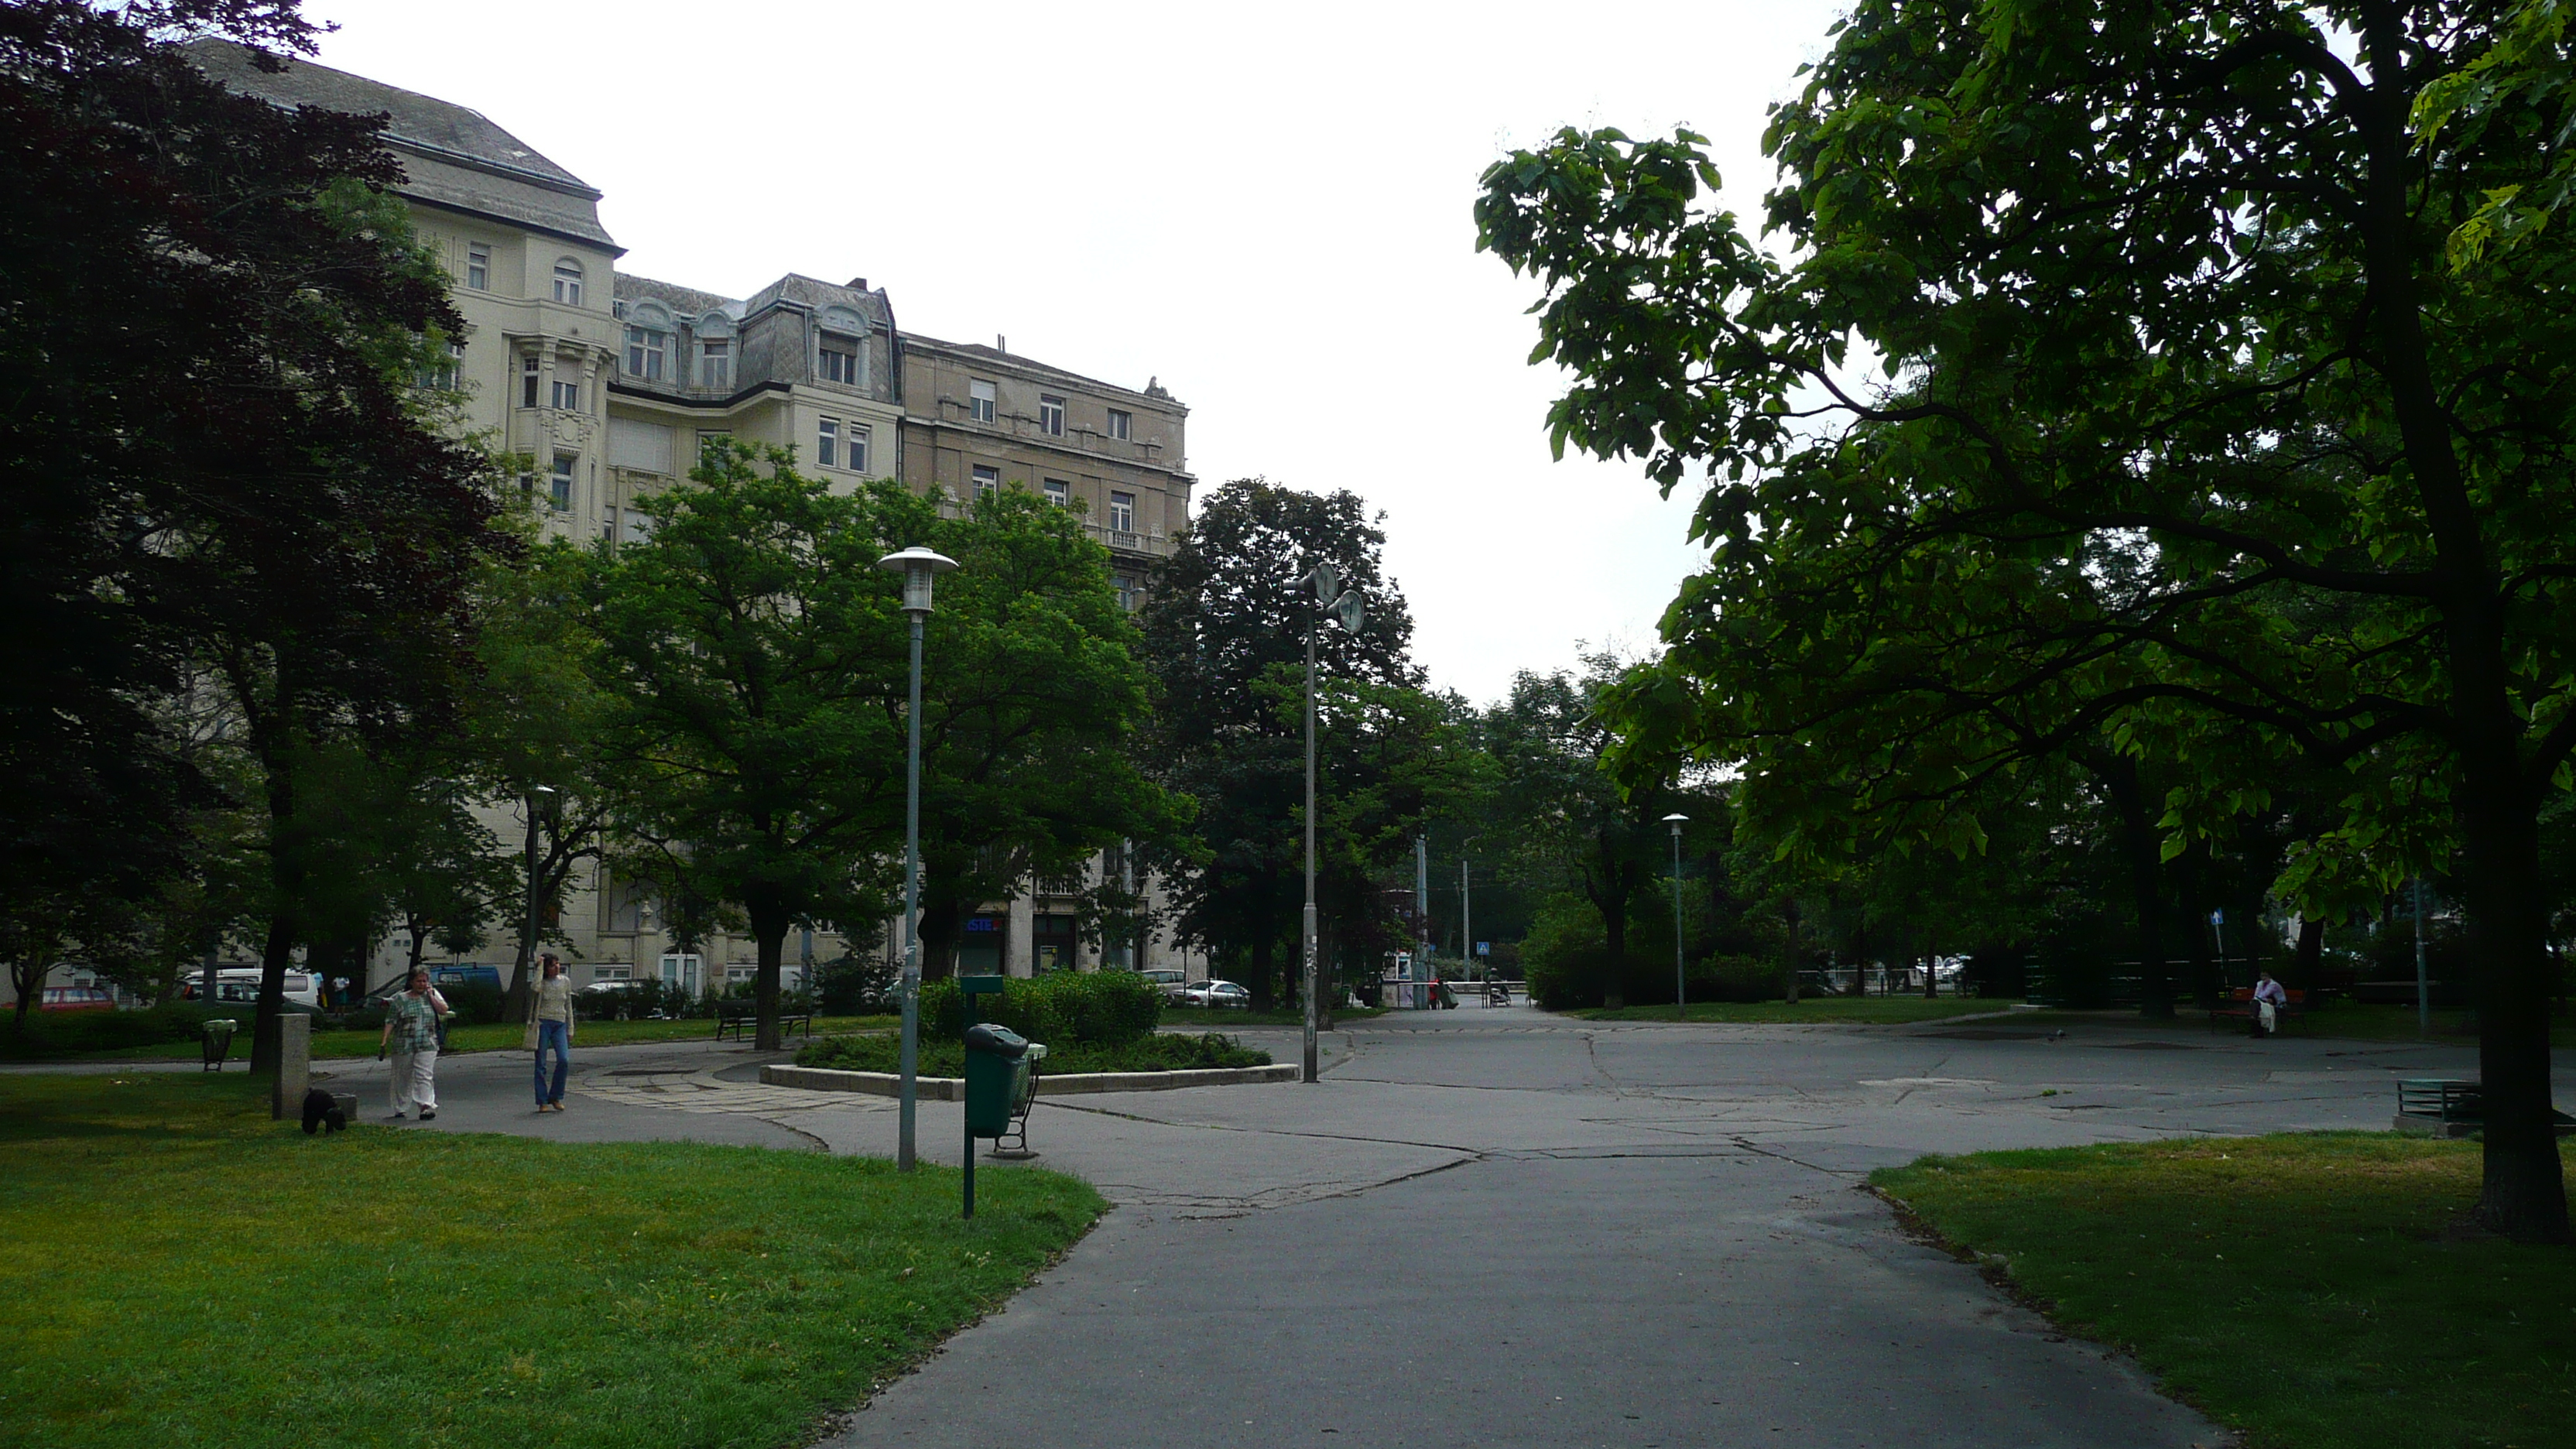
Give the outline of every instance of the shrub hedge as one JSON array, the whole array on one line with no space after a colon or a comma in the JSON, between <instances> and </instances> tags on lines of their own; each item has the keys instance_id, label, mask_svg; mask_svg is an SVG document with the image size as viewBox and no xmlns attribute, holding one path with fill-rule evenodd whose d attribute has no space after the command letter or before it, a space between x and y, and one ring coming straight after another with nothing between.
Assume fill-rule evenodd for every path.
<instances>
[{"instance_id":1,"label":"shrub hedge","mask_svg":"<svg viewBox=\"0 0 2576 1449\"><path fill-rule=\"evenodd\" d=\"M1269 1065L1272 1059L1266 1051L1244 1047L1234 1038L1219 1034L1190 1035L1156 1034L1115 1043L1078 1043L1060 1048L1050 1045L1041 1073L1148 1072ZM894 1035L882 1034L821 1038L798 1050L797 1065L842 1070L892 1073L899 1067L899 1045ZM928 1077L962 1076L964 1051L961 1039L925 1037L921 1043L916 1073Z\"/></svg>"},{"instance_id":2,"label":"shrub hedge","mask_svg":"<svg viewBox=\"0 0 2576 1449\"><path fill-rule=\"evenodd\" d=\"M255 1011L247 1004L228 1003L215 1011L193 1003L175 1002L146 1009L68 1013L29 1012L23 1032L0 1021L0 1058L34 1059L143 1048L200 1039L203 1021L224 1016L242 1023L240 1042L247 1042Z\"/></svg>"},{"instance_id":3,"label":"shrub hedge","mask_svg":"<svg viewBox=\"0 0 2576 1449\"><path fill-rule=\"evenodd\" d=\"M1152 1035L1159 1024L1164 1001L1158 986L1137 972L1121 970L1063 972L1035 978L1009 978L1002 992L978 995L978 1019L1004 1026L1055 1050L1079 1044L1117 1044ZM963 994L954 978L924 984L920 1001L924 1040L961 1041L964 1030Z\"/></svg>"}]
</instances>

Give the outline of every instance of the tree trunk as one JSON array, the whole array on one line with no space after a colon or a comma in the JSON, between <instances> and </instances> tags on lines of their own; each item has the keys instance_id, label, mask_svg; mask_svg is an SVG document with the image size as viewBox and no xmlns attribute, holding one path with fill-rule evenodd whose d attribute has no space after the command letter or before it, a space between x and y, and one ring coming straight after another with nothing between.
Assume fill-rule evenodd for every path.
<instances>
[{"instance_id":1,"label":"tree trunk","mask_svg":"<svg viewBox=\"0 0 2576 1449\"><path fill-rule=\"evenodd\" d=\"M2475 751L2465 751L2464 787L2459 794L2464 866L2456 880L2466 909L2472 960L2478 963L2476 982L2484 1122L2483 1184L2479 1212L2487 1227L2519 1242L2568 1243L2570 1238L2562 1163L2554 1127L2551 1074L2546 892L2540 878L2536 802L2519 787L2516 750L2499 762L2481 762Z\"/></svg>"},{"instance_id":2,"label":"tree trunk","mask_svg":"<svg viewBox=\"0 0 2576 1449\"><path fill-rule=\"evenodd\" d=\"M2171 1019L2174 1011L2162 929L2161 854L2153 817L2149 812L2135 762L2124 755L2086 761L2105 785L2120 819L2121 849L2129 870L2133 910L2136 920L2142 1018Z\"/></svg>"},{"instance_id":3,"label":"tree trunk","mask_svg":"<svg viewBox=\"0 0 2576 1449\"><path fill-rule=\"evenodd\" d=\"M2201 885L2207 856L2203 847L2196 844L2185 855L2179 890L2186 919L2190 976L2196 998L2204 1009L2217 1007L2224 994L2219 965L2212 956L2213 933L2207 921L2206 901Z\"/></svg>"},{"instance_id":4,"label":"tree trunk","mask_svg":"<svg viewBox=\"0 0 2576 1449\"><path fill-rule=\"evenodd\" d=\"M295 824L295 792L291 766L272 736L271 744L260 751L268 779L271 905L269 923L263 946L261 983L255 1010L250 1068L254 1073L273 1070L277 1059L277 1021L283 1011L283 976L292 963L298 929L295 908L305 886L303 851Z\"/></svg>"},{"instance_id":5,"label":"tree trunk","mask_svg":"<svg viewBox=\"0 0 2576 1449\"><path fill-rule=\"evenodd\" d=\"M2295 963L2292 968L2298 985L2304 990L2315 991L2321 972L2323 920L2302 915L2296 947Z\"/></svg>"},{"instance_id":6,"label":"tree trunk","mask_svg":"<svg viewBox=\"0 0 2576 1449\"><path fill-rule=\"evenodd\" d=\"M1603 977L1603 1005L1610 1009L1621 1009L1625 1003L1624 987L1627 968L1626 943L1625 892L1616 892L1613 898L1615 905L1602 908L1607 949Z\"/></svg>"},{"instance_id":7,"label":"tree trunk","mask_svg":"<svg viewBox=\"0 0 2576 1449\"><path fill-rule=\"evenodd\" d=\"M1255 1010L1269 1010L1276 999L1273 990L1275 940L1266 932L1257 936L1252 944L1252 958L1248 981L1244 982L1250 993L1250 1006Z\"/></svg>"},{"instance_id":8,"label":"tree trunk","mask_svg":"<svg viewBox=\"0 0 2576 1449\"><path fill-rule=\"evenodd\" d=\"M1800 926L1799 912L1795 899L1785 902L1784 911L1787 925L1786 940L1786 978L1785 999L1788 1004L1795 1005L1800 1001L1800 948L1799 944Z\"/></svg>"},{"instance_id":9,"label":"tree trunk","mask_svg":"<svg viewBox=\"0 0 2576 1449\"><path fill-rule=\"evenodd\" d=\"M538 903L541 899L542 868L539 857L540 839L540 805L533 794L523 800L527 821L521 858L523 892L518 903L521 922L512 975L506 990L503 1017L508 1022L525 1022L531 1007L531 976L541 925Z\"/></svg>"},{"instance_id":10,"label":"tree trunk","mask_svg":"<svg viewBox=\"0 0 2576 1449\"><path fill-rule=\"evenodd\" d=\"M1928 949L1922 957L1924 973L1923 995L1926 1000L1937 999L1937 979L1935 973L1936 955Z\"/></svg>"},{"instance_id":11,"label":"tree trunk","mask_svg":"<svg viewBox=\"0 0 2576 1449\"><path fill-rule=\"evenodd\" d=\"M755 985L755 1049L762 1051L781 1050L782 1038L779 1024L781 971L784 939L791 924L790 914L776 897L763 890L744 903L755 938L757 957Z\"/></svg>"}]
</instances>

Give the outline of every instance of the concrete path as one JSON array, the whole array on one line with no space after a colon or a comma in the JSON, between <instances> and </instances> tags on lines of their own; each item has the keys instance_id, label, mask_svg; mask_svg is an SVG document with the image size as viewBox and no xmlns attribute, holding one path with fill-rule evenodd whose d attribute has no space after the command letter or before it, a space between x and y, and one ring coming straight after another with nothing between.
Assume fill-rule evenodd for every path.
<instances>
[{"instance_id":1,"label":"concrete path","mask_svg":"<svg viewBox=\"0 0 2576 1449\"><path fill-rule=\"evenodd\" d=\"M2060 1339L1951 1259L1903 1239L1861 1177L1928 1152L2388 1124L2399 1075L2474 1075L2470 1047L2275 1039L2089 1021L2060 1039L2012 1018L1889 1029L1574 1023L1528 1010L1471 1008L1358 1023L1327 1038L1326 1081L1040 1101L1030 1127L1041 1165L1087 1177L1119 1206L1060 1266L850 1419L831 1446L1395 1445L2218 1446L2225 1436L2095 1347ZM536 1116L524 1054L470 1054L441 1064L438 1130L505 1131L572 1140L679 1138L891 1155L896 1123L891 1100L759 1086L760 1055L736 1044L683 1043L580 1050L570 1112ZM957 1160L959 1107L922 1102L919 1145L930 1161ZM371 1061L324 1063L381 1118L384 1067ZM1245 1038L1293 1060L1296 1035L1254 1029Z\"/></svg>"}]
</instances>

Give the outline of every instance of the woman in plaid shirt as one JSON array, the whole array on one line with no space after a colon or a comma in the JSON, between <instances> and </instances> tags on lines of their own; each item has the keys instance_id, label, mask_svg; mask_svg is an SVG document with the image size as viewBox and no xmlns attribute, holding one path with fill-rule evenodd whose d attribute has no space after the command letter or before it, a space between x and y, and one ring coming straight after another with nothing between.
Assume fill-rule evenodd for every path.
<instances>
[{"instance_id":1,"label":"woman in plaid shirt","mask_svg":"<svg viewBox=\"0 0 2576 1449\"><path fill-rule=\"evenodd\" d=\"M386 1022L380 1042L380 1058L391 1052L392 1120L402 1120L416 1102L422 1122L435 1117L434 1071L438 1050L438 1025L449 1006L431 985L427 970L414 970L405 991L388 999Z\"/></svg>"}]
</instances>

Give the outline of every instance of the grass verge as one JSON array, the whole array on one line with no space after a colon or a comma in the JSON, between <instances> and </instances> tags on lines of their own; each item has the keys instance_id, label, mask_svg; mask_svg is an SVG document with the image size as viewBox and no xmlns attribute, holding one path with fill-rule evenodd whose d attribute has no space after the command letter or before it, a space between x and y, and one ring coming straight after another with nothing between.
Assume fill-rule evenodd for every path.
<instances>
[{"instance_id":1,"label":"grass verge","mask_svg":"<svg viewBox=\"0 0 2576 1449\"><path fill-rule=\"evenodd\" d=\"M712 1018L675 1020L581 1021L573 1049L652 1042L713 1040L716 1024ZM113 1062L199 1059L201 1047L195 1040L60 1056L32 1054L21 1059ZM524 1025L495 1023L451 1026L447 1054L494 1050L518 1050L523 1039ZM376 1054L380 1032L317 1030L311 1039L314 1059L370 1058ZM813 1026L816 1034L888 1028L899 1024L894 1016L818 1017ZM234 1017L243 1025L232 1043L231 1058L237 1063L249 1056L251 1011L245 1009ZM803 1042L803 1035L794 1035L789 1042Z\"/></svg>"},{"instance_id":2,"label":"grass verge","mask_svg":"<svg viewBox=\"0 0 2576 1449\"><path fill-rule=\"evenodd\" d=\"M1777 1001L1753 1003L1695 1002L1688 1005L1683 1019L1693 1022L1751 1024L1899 1024L2005 1011L2016 1004L2006 1000L1948 997L1933 999L1909 996L1874 997L1808 997L1795 1004ZM1673 1005L1575 1009L1564 1014L1582 1019L1604 1021L1676 1021Z\"/></svg>"},{"instance_id":3,"label":"grass verge","mask_svg":"<svg viewBox=\"0 0 2576 1449\"><path fill-rule=\"evenodd\" d=\"M1976 1253L2069 1330L2127 1349L2172 1392L2248 1434L2248 1449L2538 1449L2576 1444L2576 1254L2565 1248L2525 1247L2457 1230L2480 1185L2477 1145L2336 1132L1933 1157L1870 1179L1951 1246Z\"/></svg>"},{"instance_id":4,"label":"grass verge","mask_svg":"<svg viewBox=\"0 0 2576 1449\"><path fill-rule=\"evenodd\" d=\"M1021 1168L984 1174L975 1221L959 1222L957 1173L929 1166L903 1176L886 1161L682 1143L577 1144L360 1126L338 1137L305 1138L294 1124L273 1124L242 1077L0 1077L0 1343L0 1444L68 1449L165 1443L228 1449L455 1445L626 1448L796 1445L946 1335L996 1306L1085 1231L1106 1205L1084 1183Z\"/></svg>"},{"instance_id":5,"label":"grass verge","mask_svg":"<svg viewBox=\"0 0 2576 1449\"><path fill-rule=\"evenodd\" d=\"M1043 1068L1046 1074L1125 1072L1159 1072L1196 1069L1266 1066L1273 1060L1267 1051L1246 1048L1233 1038L1217 1034L1193 1035L1173 1033L1152 1035L1120 1043L1075 1043L1059 1047L1051 1044ZM899 1042L890 1035L876 1034L821 1039L798 1050L796 1065L849 1071L894 1072L899 1068ZM964 1073L964 1047L961 1041L921 1040L915 1069L924 1076L957 1077Z\"/></svg>"}]
</instances>

